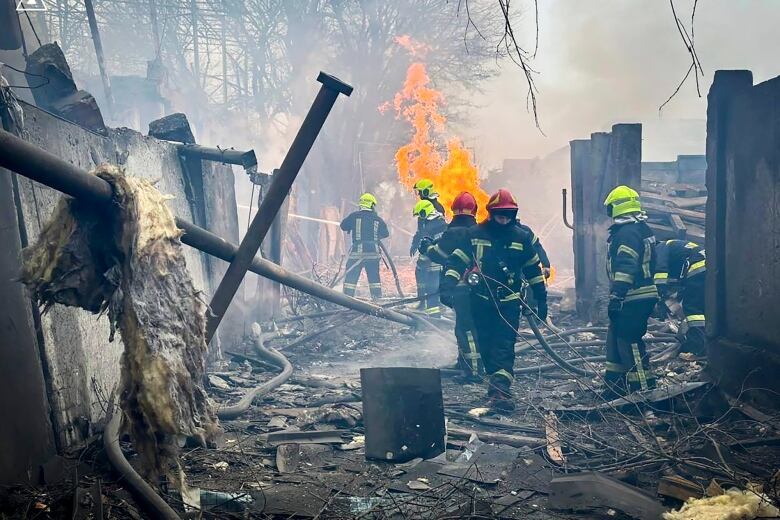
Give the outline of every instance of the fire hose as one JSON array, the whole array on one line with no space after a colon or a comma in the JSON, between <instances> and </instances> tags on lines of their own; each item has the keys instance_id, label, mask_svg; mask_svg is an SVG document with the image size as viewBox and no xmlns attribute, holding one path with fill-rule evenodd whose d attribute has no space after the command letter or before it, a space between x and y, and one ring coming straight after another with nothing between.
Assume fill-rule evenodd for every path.
<instances>
[{"instance_id":1,"label":"fire hose","mask_svg":"<svg viewBox=\"0 0 780 520\"><path fill-rule=\"evenodd\" d=\"M250 390L235 404L222 407L217 410L217 416L221 419L233 419L244 413L251 405L255 398L265 395L282 384L289 379L293 372L293 368L287 358L273 348L267 347L263 344L262 337L262 332L260 326L256 322L252 324L252 333L255 346L255 352L260 358L273 364L282 369L282 372L270 380Z\"/></svg>"}]
</instances>

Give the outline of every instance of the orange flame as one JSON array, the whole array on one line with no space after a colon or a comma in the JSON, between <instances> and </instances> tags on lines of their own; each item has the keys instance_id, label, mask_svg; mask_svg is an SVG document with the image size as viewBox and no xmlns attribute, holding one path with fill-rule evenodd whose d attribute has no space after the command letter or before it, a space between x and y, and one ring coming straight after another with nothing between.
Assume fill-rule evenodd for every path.
<instances>
[{"instance_id":1,"label":"orange flame","mask_svg":"<svg viewBox=\"0 0 780 520\"><path fill-rule=\"evenodd\" d=\"M447 152L445 158L438 150L440 144L435 135L444 133L446 119L439 111L439 107L445 102L442 93L432 88L424 63L416 62L409 66L403 88L395 95L392 105L398 117L402 117L412 125L413 134L409 143L400 147L395 155L396 166L400 182L410 190L418 180L426 178L431 180L442 204L450 216L450 206L455 197L462 191L468 191L474 195L479 207L477 216L480 221L488 216L485 207L490 197L481 187L477 168L473 163L470 153L457 138L450 138L446 143ZM413 49L424 48L410 40L399 41L403 36L395 40L405 47ZM386 102L378 108L383 113L390 108L390 103ZM414 55L419 51L409 50Z\"/></svg>"}]
</instances>

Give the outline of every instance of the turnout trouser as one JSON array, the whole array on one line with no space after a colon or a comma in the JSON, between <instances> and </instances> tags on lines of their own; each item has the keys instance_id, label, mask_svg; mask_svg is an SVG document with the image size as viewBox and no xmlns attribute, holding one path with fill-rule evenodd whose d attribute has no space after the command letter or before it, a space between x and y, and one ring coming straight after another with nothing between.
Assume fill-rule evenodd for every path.
<instances>
[{"instance_id":1,"label":"turnout trouser","mask_svg":"<svg viewBox=\"0 0 780 520\"><path fill-rule=\"evenodd\" d=\"M683 351L691 352L697 354L703 354L706 349L705 327L706 323L705 316L705 283L706 272L702 271L685 278L681 294L681 302L688 326L688 330L685 341L682 346Z\"/></svg>"},{"instance_id":2,"label":"turnout trouser","mask_svg":"<svg viewBox=\"0 0 780 520\"><path fill-rule=\"evenodd\" d=\"M479 348L478 335L472 314L471 295L467 286L459 286L453 300L453 308L455 312L455 334L459 351L457 366L472 378L476 378L484 374L485 372Z\"/></svg>"},{"instance_id":3,"label":"turnout trouser","mask_svg":"<svg viewBox=\"0 0 780 520\"><path fill-rule=\"evenodd\" d=\"M610 320L607 336L606 353L606 381L608 388L618 394L622 394L628 391L643 390L655 388L655 378L650 369L649 357L642 338L647 331L647 322L656 303L656 299L645 299L626 302L620 314L616 320Z\"/></svg>"},{"instance_id":4,"label":"turnout trouser","mask_svg":"<svg viewBox=\"0 0 780 520\"><path fill-rule=\"evenodd\" d=\"M362 271L365 269L371 295L372 299L381 298L382 294L381 282L379 272L379 259L377 255L369 256L351 256L347 259L345 279L343 286L343 292L350 296L355 296L358 281Z\"/></svg>"},{"instance_id":5,"label":"turnout trouser","mask_svg":"<svg viewBox=\"0 0 780 520\"><path fill-rule=\"evenodd\" d=\"M515 344L521 316L521 307L519 299L506 302L495 302L491 299L485 299L478 295L474 295L471 300L473 318L479 341L480 352L485 370L489 377L490 386L487 395L497 395L501 397L509 397L509 390L514 379Z\"/></svg>"},{"instance_id":6,"label":"turnout trouser","mask_svg":"<svg viewBox=\"0 0 780 520\"><path fill-rule=\"evenodd\" d=\"M417 287L417 295L421 300L421 307L426 314L437 317L441 314L439 295L439 282L442 266L432 262L426 258L420 258L417 262L415 270L415 275Z\"/></svg>"}]
</instances>

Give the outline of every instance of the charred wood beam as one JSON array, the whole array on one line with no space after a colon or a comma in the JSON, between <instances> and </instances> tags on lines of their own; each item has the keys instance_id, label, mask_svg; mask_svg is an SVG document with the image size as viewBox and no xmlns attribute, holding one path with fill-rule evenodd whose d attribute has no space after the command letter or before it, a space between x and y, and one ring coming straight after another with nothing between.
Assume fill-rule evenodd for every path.
<instances>
[{"instance_id":1,"label":"charred wood beam","mask_svg":"<svg viewBox=\"0 0 780 520\"><path fill-rule=\"evenodd\" d=\"M0 166L71 196L88 200L100 205L111 206L113 199L112 187L107 182L4 130L0 130ZM256 257L251 260L250 270L258 275L263 276L305 293L353 310L409 326L413 326L417 321L412 317L353 298L312 281L299 275L294 274L269 261ZM177 218L175 224L186 232L181 238L182 242L206 253L230 262L238 251L237 247L212 233L181 219Z\"/></svg>"},{"instance_id":2,"label":"charred wood beam","mask_svg":"<svg viewBox=\"0 0 780 520\"><path fill-rule=\"evenodd\" d=\"M225 274L214 294L210 303L211 311L207 325L207 342L212 338L262 243L285 200L300 169L339 94L350 95L353 88L334 77L321 72L317 79L322 85L288 152L272 182Z\"/></svg>"}]
</instances>

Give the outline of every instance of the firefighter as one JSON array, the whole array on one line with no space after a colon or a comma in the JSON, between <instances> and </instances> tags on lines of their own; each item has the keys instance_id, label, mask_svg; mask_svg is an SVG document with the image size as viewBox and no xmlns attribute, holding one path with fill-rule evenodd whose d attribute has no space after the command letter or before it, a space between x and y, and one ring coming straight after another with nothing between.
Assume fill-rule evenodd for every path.
<instances>
[{"instance_id":1,"label":"firefighter","mask_svg":"<svg viewBox=\"0 0 780 520\"><path fill-rule=\"evenodd\" d=\"M535 251L539 257L545 279L549 279L551 275L551 264L548 255L539 238L528 225L523 224L518 218L517 221L517 226L533 235L533 243Z\"/></svg>"},{"instance_id":2,"label":"firefighter","mask_svg":"<svg viewBox=\"0 0 780 520\"><path fill-rule=\"evenodd\" d=\"M420 308L431 317L440 317L441 311L439 304L439 275L443 266L434 262L425 254L421 253L416 263L415 274L417 286L417 294L420 299ZM438 211L430 200L424 199L416 203L412 214L418 218L418 229L412 240L410 256L415 254L423 240L427 239L435 241L439 239L447 228L446 222L442 213Z\"/></svg>"},{"instance_id":3,"label":"firefighter","mask_svg":"<svg viewBox=\"0 0 780 520\"><path fill-rule=\"evenodd\" d=\"M478 381L484 370L479 352L476 333L471 314L469 294L465 281L460 280L450 300L441 294L442 303L454 309L456 317L455 332L459 353L457 367L462 370L466 380L471 381ZM451 206L453 217L442 237L435 241L426 237L421 240L419 248L420 254L426 256L436 263L444 265L458 244L462 243L467 236L469 228L476 224L477 202L473 195L468 192L462 192L453 199ZM443 271L440 275L440 287L443 282Z\"/></svg>"},{"instance_id":4,"label":"firefighter","mask_svg":"<svg viewBox=\"0 0 780 520\"><path fill-rule=\"evenodd\" d=\"M613 222L609 229L607 264L607 272L610 282L610 292L608 304L609 324L606 349L606 373L605 380L607 387L603 396L608 399L618 398L632 391L655 388L655 379L651 371L645 345L642 339L647 330L647 322L658 299L658 293L653 280L653 271L655 267L655 237L646 222L647 218L641 209L639 194L632 188L622 185L612 190L605 199L604 205Z\"/></svg>"},{"instance_id":5,"label":"firefighter","mask_svg":"<svg viewBox=\"0 0 780 520\"><path fill-rule=\"evenodd\" d=\"M439 194L435 191L433 182L428 179L421 179L415 183L413 188L417 194L420 200L427 200L431 202L435 208L441 215L445 215L445 210L443 205L438 201Z\"/></svg>"},{"instance_id":6,"label":"firefighter","mask_svg":"<svg viewBox=\"0 0 780 520\"><path fill-rule=\"evenodd\" d=\"M666 299L676 292L686 318L688 329L681 350L700 355L704 354L706 344L704 331L705 323L705 315L704 311L705 299L706 255L704 248L697 243L685 240L667 240L659 243L656 247L656 268L654 274L654 281L662 298Z\"/></svg>"},{"instance_id":7,"label":"firefighter","mask_svg":"<svg viewBox=\"0 0 780 520\"><path fill-rule=\"evenodd\" d=\"M382 292L379 271L380 254L379 241L389 236L387 225L381 217L375 211L377 200L371 193L364 193L359 199L358 205L360 209L348 215L340 224L341 229L350 233L352 237L352 246L347 260L345 278L343 289L344 293L350 296L355 295L359 278L363 269L365 269L372 299L381 298Z\"/></svg>"},{"instance_id":8,"label":"firefighter","mask_svg":"<svg viewBox=\"0 0 780 520\"><path fill-rule=\"evenodd\" d=\"M512 194L507 189L501 189L488 200L489 219L470 228L465 238L448 258L442 290L445 295L449 295L457 288L459 280L465 280L470 290L471 315L475 326L479 349L486 372L489 376L488 403L490 407L505 411L515 409L509 390L514 379L513 370L515 355L514 348L521 315L524 281L529 285L535 297L536 309L532 312L543 322L547 316L547 294L539 259L534 249L531 234L515 224L518 205Z\"/></svg>"}]
</instances>

